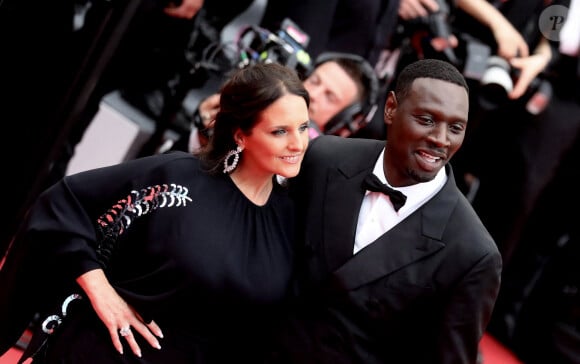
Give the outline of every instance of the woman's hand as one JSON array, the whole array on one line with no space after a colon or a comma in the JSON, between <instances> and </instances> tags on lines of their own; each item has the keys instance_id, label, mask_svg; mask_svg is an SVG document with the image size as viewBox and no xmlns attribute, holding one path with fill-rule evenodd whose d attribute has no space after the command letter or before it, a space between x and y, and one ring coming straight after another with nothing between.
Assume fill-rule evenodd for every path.
<instances>
[{"instance_id":1,"label":"woman's hand","mask_svg":"<svg viewBox=\"0 0 580 364\"><path fill-rule=\"evenodd\" d=\"M154 321L148 324L144 322L141 316L131 307L127 303L115 290L110 284L105 275L102 269L97 269L85 273L77 278L77 282L86 293L96 313L110 333L113 344L119 353L123 354L123 348L122 337L126 340L135 355L141 358L141 350L134 337L135 333L138 333L145 338L150 345L155 348L160 349L161 347L157 338L163 338L162 331Z\"/></svg>"}]
</instances>

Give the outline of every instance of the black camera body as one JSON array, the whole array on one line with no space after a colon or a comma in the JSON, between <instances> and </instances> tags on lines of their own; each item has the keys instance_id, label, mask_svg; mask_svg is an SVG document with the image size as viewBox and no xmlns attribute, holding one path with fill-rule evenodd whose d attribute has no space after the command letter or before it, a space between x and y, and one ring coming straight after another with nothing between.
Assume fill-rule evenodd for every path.
<instances>
[{"instance_id":1,"label":"black camera body","mask_svg":"<svg viewBox=\"0 0 580 364\"><path fill-rule=\"evenodd\" d=\"M278 63L293 69L303 78L311 71L313 66L311 57L305 50L309 42L309 36L304 32L290 19L286 18L282 23L280 29L275 33L261 27L253 25L247 26L241 34L237 42L236 47L238 51L233 57L239 69L251 63Z\"/></svg>"},{"instance_id":2,"label":"black camera body","mask_svg":"<svg viewBox=\"0 0 580 364\"><path fill-rule=\"evenodd\" d=\"M477 89L478 103L483 109L492 110L502 106L511 101L508 96L519 78L519 70L512 68L508 61L494 54L490 45L467 33L459 32L451 27L455 8L449 5L447 0L437 0L440 7L439 11L431 13L426 17L403 22L398 25L393 42L394 47L403 48L403 62L408 62L413 58L438 58L454 64L463 74L468 81L473 81ZM532 114L537 114L543 111L551 99L552 93L552 85L542 73L532 81L524 94L516 101L525 103L525 108ZM456 48L447 47L440 51L435 50L430 43L433 38L449 38L452 34L456 34L459 42Z\"/></svg>"},{"instance_id":3,"label":"black camera body","mask_svg":"<svg viewBox=\"0 0 580 364\"><path fill-rule=\"evenodd\" d=\"M492 54L491 48L487 45L467 36L464 46L465 53L462 71L467 79L478 81L478 100L481 107L487 110L492 110L500 107L510 100L508 95L513 89L519 77L519 70L513 68L507 60L499 56ZM551 98L552 94L552 87L550 82L541 75L532 80L524 95L520 97L521 101L526 103L526 110L532 114L537 114L544 110Z\"/></svg>"}]
</instances>

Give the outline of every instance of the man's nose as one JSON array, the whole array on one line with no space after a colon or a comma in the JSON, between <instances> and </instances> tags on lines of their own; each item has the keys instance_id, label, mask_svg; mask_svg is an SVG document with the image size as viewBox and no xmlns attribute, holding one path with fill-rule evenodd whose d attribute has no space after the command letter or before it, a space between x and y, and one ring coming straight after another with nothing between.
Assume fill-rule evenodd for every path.
<instances>
[{"instance_id":1,"label":"man's nose","mask_svg":"<svg viewBox=\"0 0 580 364\"><path fill-rule=\"evenodd\" d=\"M436 145L445 147L450 145L450 140L448 136L448 132L447 123L438 123L435 127L430 134L430 138Z\"/></svg>"}]
</instances>

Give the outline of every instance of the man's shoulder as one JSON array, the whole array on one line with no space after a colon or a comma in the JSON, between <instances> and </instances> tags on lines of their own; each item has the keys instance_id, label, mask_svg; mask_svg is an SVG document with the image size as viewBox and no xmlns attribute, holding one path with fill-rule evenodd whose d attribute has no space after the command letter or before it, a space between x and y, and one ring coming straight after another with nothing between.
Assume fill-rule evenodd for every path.
<instances>
[{"instance_id":1,"label":"man's shoulder","mask_svg":"<svg viewBox=\"0 0 580 364\"><path fill-rule=\"evenodd\" d=\"M373 163L376 159L385 145L384 141L370 139L356 138L345 138L336 136L326 135L315 139L309 146L303 162L302 169L306 171L314 169L320 171L321 168L325 169L330 168L352 168L352 166L365 166L369 163Z\"/></svg>"},{"instance_id":2,"label":"man's shoulder","mask_svg":"<svg viewBox=\"0 0 580 364\"><path fill-rule=\"evenodd\" d=\"M336 157L337 154L342 155L363 154L368 152L372 153L384 147L385 141L361 138L347 138L330 135L323 135L311 141L309 148L310 153L320 156L329 156Z\"/></svg>"},{"instance_id":3,"label":"man's shoulder","mask_svg":"<svg viewBox=\"0 0 580 364\"><path fill-rule=\"evenodd\" d=\"M499 254L496 243L469 201L465 197L461 192L457 191L458 199L450 219L453 221L454 231L449 236L459 241L463 242L468 241L469 245L468 250L474 253L478 252L487 254L491 253L495 254Z\"/></svg>"}]
</instances>

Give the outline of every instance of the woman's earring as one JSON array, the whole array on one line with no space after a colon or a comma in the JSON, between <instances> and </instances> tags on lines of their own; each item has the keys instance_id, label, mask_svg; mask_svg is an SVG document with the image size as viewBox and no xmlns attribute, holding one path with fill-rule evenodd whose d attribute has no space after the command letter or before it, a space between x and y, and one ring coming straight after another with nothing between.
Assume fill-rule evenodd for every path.
<instances>
[{"instance_id":1,"label":"woman's earring","mask_svg":"<svg viewBox=\"0 0 580 364\"><path fill-rule=\"evenodd\" d=\"M224 160L224 168L223 173L229 173L233 171L237 166L239 160L239 156L242 151L242 148L238 145L236 149L235 150L231 150L226 156ZM232 159L231 163L229 163L231 158Z\"/></svg>"}]
</instances>

